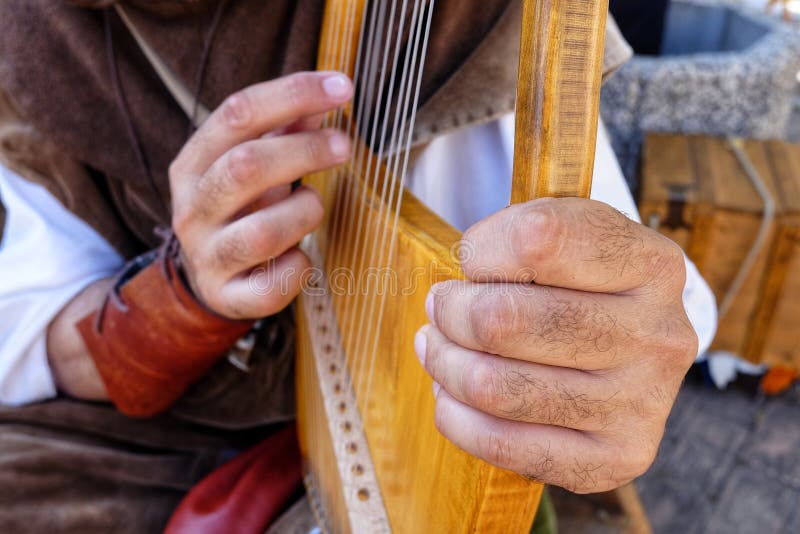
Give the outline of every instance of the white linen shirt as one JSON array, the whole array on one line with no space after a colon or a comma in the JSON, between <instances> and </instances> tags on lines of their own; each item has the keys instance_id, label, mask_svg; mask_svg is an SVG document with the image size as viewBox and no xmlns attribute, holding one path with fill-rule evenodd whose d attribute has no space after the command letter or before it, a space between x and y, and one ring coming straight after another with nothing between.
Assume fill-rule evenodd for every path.
<instances>
[{"instance_id":1,"label":"white linen shirt","mask_svg":"<svg viewBox=\"0 0 800 534\"><path fill-rule=\"evenodd\" d=\"M4 235L0 245L0 404L19 405L53 398L57 393L47 357L46 344L47 326L63 307L84 288L95 281L113 274L123 264L123 259L99 234L61 205L46 189L25 180L0 165L0 197L7 210ZM502 119L452 133L434 140L417 161L409 176L408 184L413 193L450 223L462 230L506 206L510 197L513 150L514 116L510 115ZM637 210L604 131L599 134L593 198L607 203L638 221ZM713 295L692 264L687 259L688 275L683 301L701 342L701 354L710 346L716 327L716 308Z\"/></svg>"}]
</instances>

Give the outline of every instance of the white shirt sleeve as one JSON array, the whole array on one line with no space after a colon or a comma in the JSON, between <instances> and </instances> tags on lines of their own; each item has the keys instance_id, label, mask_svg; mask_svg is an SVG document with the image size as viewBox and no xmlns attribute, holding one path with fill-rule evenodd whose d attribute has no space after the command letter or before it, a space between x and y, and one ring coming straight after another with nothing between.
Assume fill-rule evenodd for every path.
<instances>
[{"instance_id":1,"label":"white shirt sleeve","mask_svg":"<svg viewBox=\"0 0 800 534\"><path fill-rule=\"evenodd\" d=\"M48 325L63 307L88 285L115 272L123 264L123 259L102 237L84 222L64 208L45 188L27 181L0 164L0 197L6 210L6 222L0 246L0 405L19 405L53 398L57 392L47 359L46 334Z\"/></svg>"},{"instance_id":2,"label":"white shirt sleeve","mask_svg":"<svg viewBox=\"0 0 800 534\"><path fill-rule=\"evenodd\" d=\"M462 231L488 216L506 207L511 194L515 119L513 114L495 121L454 132L435 139L417 160L407 179L410 190L436 213ZM605 128L601 125L598 135L592 198L607 203L637 222L641 221L635 202L611 146ZM715 298L696 268L687 258L687 281L684 292L684 305L700 341L700 355L706 352L716 333L717 315Z\"/></svg>"}]
</instances>

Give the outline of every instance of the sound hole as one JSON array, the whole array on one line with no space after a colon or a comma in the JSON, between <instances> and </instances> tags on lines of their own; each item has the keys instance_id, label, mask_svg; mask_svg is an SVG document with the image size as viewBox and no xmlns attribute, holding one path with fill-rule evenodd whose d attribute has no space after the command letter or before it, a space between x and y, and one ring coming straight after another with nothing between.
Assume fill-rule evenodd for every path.
<instances>
[{"instance_id":1,"label":"sound hole","mask_svg":"<svg viewBox=\"0 0 800 534\"><path fill-rule=\"evenodd\" d=\"M338 371L338 369L336 365L335 364L331 364L329 368L331 374L336 374Z\"/></svg>"},{"instance_id":2,"label":"sound hole","mask_svg":"<svg viewBox=\"0 0 800 534\"><path fill-rule=\"evenodd\" d=\"M322 312L324 311L324 307L323 304L317 304L315 308L317 312Z\"/></svg>"},{"instance_id":3,"label":"sound hole","mask_svg":"<svg viewBox=\"0 0 800 534\"><path fill-rule=\"evenodd\" d=\"M320 325L318 330L321 334L325 334L328 332L328 328L327 325Z\"/></svg>"},{"instance_id":4,"label":"sound hole","mask_svg":"<svg viewBox=\"0 0 800 534\"><path fill-rule=\"evenodd\" d=\"M341 384L337 383L334 387L334 392L337 394L341 394L342 392L342 388Z\"/></svg>"},{"instance_id":5,"label":"sound hole","mask_svg":"<svg viewBox=\"0 0 800 534\"><path fill-rule=\"evenodd\" d=\"M344 432L348 433L352 431L352 424L349 422L345 422L342 424L342 428Z\"/></svg>"},{"instance_id":6,"label":"sound hole","mask_svg":"<svg viewBox=\"0 0 800 534\"><path fill-rule=\"evenodd\" d=\"M354 475L359 476L363 475L364 473L364 469L362 465L358 464L354 466L353 465L352 471Z\"/></svg>"},{"instance_id":7,"label":"sound hole","mask_svg":"<svg viewBox=\"0 0 800 534\"><path fill-rule=\"evenodd\" d=\"M347 408L347 406L345 402L341 402L338 407L339 411L342 413L346 412Z\"/></svg>"},{"instance_id":8,"label":"sound hole","mask_svg":"<svg viewBox=\"0 0 800 534\"><path fill-rule=\"evenodd\" d=\"M353 454L355 454L358 450L357 444L352 442L347 445L347 449L348 453Z\"/></svg>"},{"instance_id":9,"label":"sound hole","mask_svg":"<svg viewBox=\"0 0 800 534\"><path fill-rule=\"evenodd\" d=\"M358 491L358 498L363 502L368 500L370 496L369 492L367 489L363 488Z\"/></svg>"}]
</instances>

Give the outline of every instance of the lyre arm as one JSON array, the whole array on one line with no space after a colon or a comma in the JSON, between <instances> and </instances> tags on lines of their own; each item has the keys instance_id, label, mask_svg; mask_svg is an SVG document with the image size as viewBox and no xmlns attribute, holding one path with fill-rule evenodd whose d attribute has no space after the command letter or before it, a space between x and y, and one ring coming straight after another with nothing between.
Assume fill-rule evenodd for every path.
<instances>
[{"instance_id":1,"label":"lyre arm","mask_svg":"<svg viewBox=\"0 0 800 534\"><path fill-rule=\"evenodd\" d=\"M520 203L541 197L588 197L591 191L595 152L608 0L524 0L517 104L516 131L512 203Z\"/></svg>"}]
</instances>

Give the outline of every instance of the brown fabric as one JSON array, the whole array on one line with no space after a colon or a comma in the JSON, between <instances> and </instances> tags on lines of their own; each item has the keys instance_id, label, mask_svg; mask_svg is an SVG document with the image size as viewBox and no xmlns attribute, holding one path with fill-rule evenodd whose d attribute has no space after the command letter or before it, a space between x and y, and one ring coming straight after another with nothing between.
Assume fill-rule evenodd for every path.
<instances>
[{"instance_id":1,"label":"brown fabric","mask_svg":"<svg viewBox=\"0 0 800 534\"><path fill-rule=\"evenodd\" d=\"M102 378L110 398L121 412L132 417L151 417L169 409L188 388L211 369L216 361L240 338L253 327L255 321L235 321L226 319L205 308L190 292L176 267L178 247L173 237L154 253L138 258L129 269L136 272L122 272L120 286L114 287L101 308L82 319L77 327ZM141 262L150 263L142 268Z\"/></svg>"},{"instance_id":2,"label":"brown fabric","mask_svg":"<svg viewBox=\"0 0 800 534\"><path fill-rule=\"evenodd\" d=\"M108 192L102 185L102 180L97 174L64 151L60 149L29 122L23 119L6 94L0 90L0 162L23 177L43 186L69 210L77 214L93 228L105 228L104 236L124 257L133 257L141 251L142 246L125 225Z\"/></svg>"},{"instance_id":3,"label":"brown fabric","mask_svg":"<svg viewBox=\"0 0 800 534\"><path fill-rule=\"evenodd\" d=\"M62 399L24 407L0 407L0 532L49 533L96 533L143 534L160 532L183 495L210 471L237 452L259 441L268 433L268 429L257 434L228 432L218 433L188 424L169 416L148 420L131 420L110 407Z\"/></svg>"}]
</instances>

